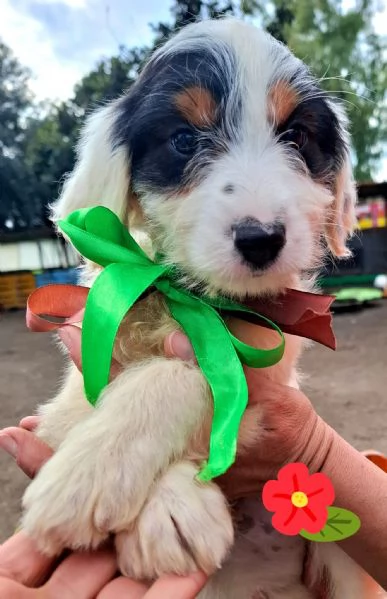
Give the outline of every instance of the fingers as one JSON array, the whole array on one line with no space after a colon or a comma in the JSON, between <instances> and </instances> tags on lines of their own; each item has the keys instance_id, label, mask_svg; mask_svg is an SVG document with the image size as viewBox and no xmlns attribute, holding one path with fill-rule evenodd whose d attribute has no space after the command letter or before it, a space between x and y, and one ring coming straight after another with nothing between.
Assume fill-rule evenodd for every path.
<instances>
[{"instance_id":1,"label":"fingers","mask_svg":"<svg viewBox=\"0 0 387 599\"><path fill-rule=\"evenodd\" d=\"M91 553L76 553L71 555L58 566L49 580L41 590L42 599L75 599L94 599L98 594L115 575L117 569L115 553L106 549Z\"/></svg>"},{"instance_id":2,"label":"fingers","mask_svg":"<svg viewBox=\"0 0 387 599\"><path fill-rule=\"evenodd\" d=\"M6 599L31 599L36 598L36 594L34 590L27 588L16 582L10 579L0 577L0 597Z\"/></svg>"},{"instance_id":3,"label":"fingers","mask_svg":"<svg viewBox=\"0 0 387 599\"><path fill-rule=\"evenodd\" d=\"M19 427L32 432L35 431L39 424L41 420L39 416L27 416L22 419L19 423Z\"/></svg>"},{"instance_id":4,"label":"fingers","mask_svg":"<svg viewBox=\"0 0 387 599\"><path fill-rule=\"evenodd\" d=\"M145 595L148 589L148 587L140 583L122 576L120 576L109 583L98 595L97 599L142 599Z\"/></svg>"},{"instance_id":5,"label":"fingers","mask_svg":"<svg viewBox=\"0 0 387 599\"><path fill-rule=\"evenodd\" d=\"M201 572L196 572L186 577L170 576L166 576L159 579L144 596L144 599L194 599L204 586L208 578Z\"/></svg>"},{"instance_id":6,"label":"fingers","mask_svg":"<svg viewBox=\"0 0 387 599\"><path fill-rule=\"evenodd\" d=\"M31 432L22 428L14 427L10 427L0 431L0 447L15 459L19 467L32 479L42 466L51 456L53 452L47 445L40 440Z\"/></svg>"},{"instance_id":7,"label":"fingers","mask_svg":"<svg viewBox=\"0 0 387 599\"><path fill-rule=\"evenodd\" d=\"M68 350L71 358L74 363L80 372L82 370L81 355L81 338L82 330L76 326L68 325L58 330L58 334L60 338Z\"/></svg>"},{"instance_id":8,"label":"fingers","mask_svg":"<svg viewBox=\"0 0 387 599\"><path fill-rule=\"evenodd\" d=\"M194 353L191 345L187 337L181 331L176 331L168 336L167 336L164 342L164 349L166 357L177 357L184 361L191 361L195 359Z\"/></svg>"},{"instance_id":9,"label":"fingers","mask_svg":"<svg viewBox=\"0 0 387 599\"><path fill-rule=\"evenodd\" d=\"M161 578L148 589L145 585L124 577L120 577L109 583L101 592L98 596L98 599L194 599L206 583L207 577L202 572L197 572L187 577L171 576L166 576Z\"/></svg>"},{"instance_id":10,"label":"fingers","mask_svg":"<svg viewBox=\"0 0 387 599\"><path fill-rule=\"evenodd\" d=\"M23 532L19 532L6 541L0 548L0 575L31 587L39 584L45 579L51 568L54 560L43 555L38 551L33 541ZM0 584L0 597L11 597L11 595L1 594L2 587Z\"/></svg>"}]
</instances>

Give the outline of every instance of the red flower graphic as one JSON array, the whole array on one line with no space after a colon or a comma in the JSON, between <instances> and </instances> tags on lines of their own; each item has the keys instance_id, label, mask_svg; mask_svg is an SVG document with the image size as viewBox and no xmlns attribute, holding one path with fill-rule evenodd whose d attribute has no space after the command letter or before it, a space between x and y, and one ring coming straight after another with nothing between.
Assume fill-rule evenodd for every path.
<instances>
[{"instance_id":1,"label":"red flower graphic","mask_svg":"<svg viewBox=\"0 0 387 599\"><path fill-rule=\"evenodd\" d=\"M282 468L278 474L278 480L268 481L264 486L262 496L263 504L268 511L275 512L272 519L272 524L275 529L285 535L297 535L303 529L310 533L317 533L324 528L328 517L327 507L334 502L334 491L332 483L326 475L319 473L310 475L307 467L301 463L291 463Z\"/></svg>"}]
</instances>

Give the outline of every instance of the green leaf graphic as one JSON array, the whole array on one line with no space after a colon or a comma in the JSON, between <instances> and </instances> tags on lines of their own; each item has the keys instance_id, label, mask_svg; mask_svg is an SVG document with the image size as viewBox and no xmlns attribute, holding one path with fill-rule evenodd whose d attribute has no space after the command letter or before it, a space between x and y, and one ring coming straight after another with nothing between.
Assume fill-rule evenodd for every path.
<instances>
[{"instance_id":1,"label":"green leaf graphic","mask_svg":"<svg viewBox=\"0 0 387 599\"><path fill-rule=\"evenodd\" d=\"M316 542L333 542L342 540L354 535L360 529L361 523L357 515L348 510L331 506L333 507L328 507L328 519L323 529L317 533L310 533L304 530L300 531L301 536L308 540Z\"/></svg>"}]
</instances>

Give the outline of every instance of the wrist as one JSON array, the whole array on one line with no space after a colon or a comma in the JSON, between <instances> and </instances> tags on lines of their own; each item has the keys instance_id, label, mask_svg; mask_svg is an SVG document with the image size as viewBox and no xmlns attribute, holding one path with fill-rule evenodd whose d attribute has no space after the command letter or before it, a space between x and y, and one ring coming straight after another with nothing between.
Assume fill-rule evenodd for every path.
<instances>
[{"instance_id":1,"label":"wrist","mask_svg":"<svg viewBox=\"0 0 387 599\"><path fill-rule=\"evenodd\" d=\"M319 472L323 471L326 463L332 451L336 434L334 430L315 412L313 414L313 419L308 428L302 452L298 459L298 460L306 465L311 473Z\"/></svg>"}]
</instances>

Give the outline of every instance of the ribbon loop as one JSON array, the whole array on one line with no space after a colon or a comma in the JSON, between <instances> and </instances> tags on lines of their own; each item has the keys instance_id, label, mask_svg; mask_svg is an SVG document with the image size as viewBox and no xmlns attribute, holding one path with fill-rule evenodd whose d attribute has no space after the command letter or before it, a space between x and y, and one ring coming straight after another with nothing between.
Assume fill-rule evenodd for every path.
<instances>
[{"instance_id":1,"label":"ribbon loop","mask_svg":"<svg viewBox=\"0 0 387 599\"><path fill-rule=\"evenodd\" d=\"M268 319L264 319L266 324L278 332L280 339L278 346L272 349L257 349L242 342L230 333L219 311L225 310L236 315L250 314L258 318L264 318L255 311L224 298L212 298L197 296L178 285L176 269L151 260L133 238L115 214L105 207L95 207L74 212L59 223L60 228L82 255L93 262L105 267L96 279L87 297L82 330L82 362L86 397L94 405L108 382L114 342L121 322L127 312L148 288L153 286L165 296L166 303L173 317L190 339L199 365L213 394L214 410L208 461L199 475L202 480L208 480L225 472L235 460L237 439L240 422L248 400L248 391L242 364L257 367L272 366L282 358L284 350L284 337L282 331Z\"/></svg>"},{"instance_id":2,"label":"ribbon loop","mask_svg":"<svg viewBox=\"0 0 387 599\"><path fill-rule=\"evenodd\" d=\"M69 239L82 256L102 266L107 266L112 263L125 263L145 266L153 264L146 254L129 233L115 214L105 207L100 206L95 208L77 210L58 223L60 228Z\"/></svg>"}]
</instances>

